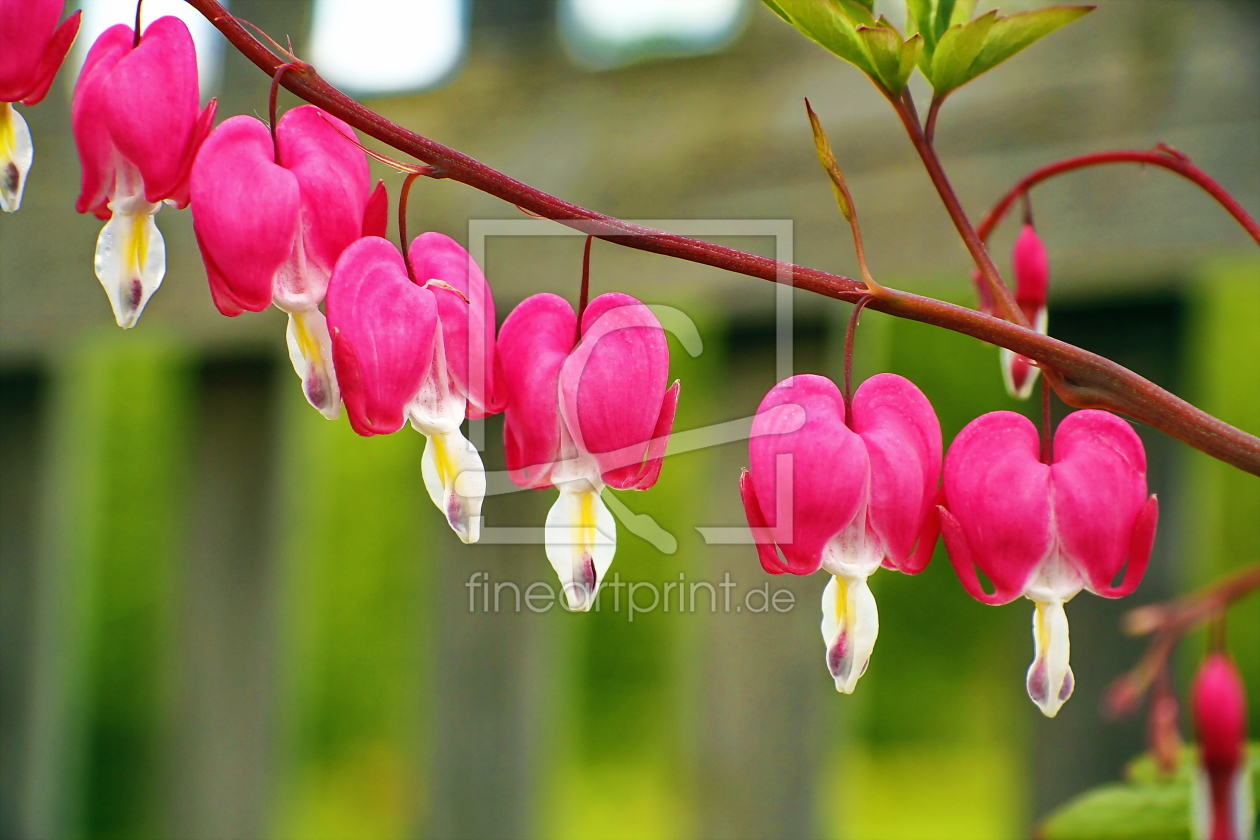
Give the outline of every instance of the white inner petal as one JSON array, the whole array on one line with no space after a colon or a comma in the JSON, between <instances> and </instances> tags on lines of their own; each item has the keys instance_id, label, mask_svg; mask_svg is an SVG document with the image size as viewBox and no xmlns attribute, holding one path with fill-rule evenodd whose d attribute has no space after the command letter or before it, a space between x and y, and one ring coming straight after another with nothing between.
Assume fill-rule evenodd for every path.
<instances>
[{"instance_id":1,"label":"white inner petal","mask_svg":"<svg viewBox=\"0 0 1260 840\"><path fill-rule=\"evenodd\" d=\"M598 482L576 479L559 485L560 495L548 513L545 529L547 556L558 576L570 610L587 612L593 604L600 585L614 557L616 545L616 530L614 518L600 497L602 487Z\"/></svg>"},{"instance_id":2,"label":"white inner petal","mask_svg":"<svg viewBox=\"0 0 1260 840\"><path fill-rule=\"evenodd\" d=\"M109 206L113 214L98 236L95 258L95 272L108 296L119 326L127 330L135 325L149 299L161 284L165 273L165 244L153 218L162 205L146 202L139 194L113 199Z\"/></svg>"},{"instance_id":3,"label":"white inner petal","mask_svg":"<svg viewBox=\"0 0 1260 840\"><path fill-rule=\"evenodd\" d=\"M867 583L867 576L833 575L823 592L822 603L823 617L821 629L827 652L826 659L828 669L834 678L837 691L848 694L853 692L858 681L865 672L878 634L879 625L876 603Z\"/></svg>"},{"instance_id":4,"label":"white inner petal","mask_svg":"<svg viewBox=\"0 0 1260 840\"><path fill-rule=\"evenodd\" d=\"M485 472L478 451L458 430L426 434L426 444L422 460L422 475L431 500L446 517L449 525L464 543L474 543L479 539L481 526L481 510L486 488Z\"/></svg>"},{"instance_id":5,"label":"white inner petal","mask_svg":"<svg viewBox=\"0 0 1260 840\"><path fill-rule=\"evenodd\" d=\"M33 145L29 129L24 119L10 103L0 102L0 211L15 212L20 208L28 173L33 161Z\"/></svg>"},{"instance_id":6,"label":"white inner petal","mask_svg":"<svg viewBox=\"0 0 1260 840\"><path fill-rule=\"evenodd\" d=\"M340 395L332 358L331 339L324 314L318 308L289 312L286 338L290 359L295 371L302 382L303 392L308 402L330 420L340 416Z\"/></svg>"}]
</instances>

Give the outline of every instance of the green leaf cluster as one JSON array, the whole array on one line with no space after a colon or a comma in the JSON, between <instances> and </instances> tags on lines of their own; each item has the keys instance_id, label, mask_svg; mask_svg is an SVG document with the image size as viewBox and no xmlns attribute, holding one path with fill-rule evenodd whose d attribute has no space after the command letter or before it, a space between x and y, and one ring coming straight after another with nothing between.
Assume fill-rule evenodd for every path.
<instances>
[{"instance_id":1,"label":"green leaf cluster","mask_svg":"<svg viewBox=\"0 0 1260 840\"><path fill-rule=\"evenodd\" d=\"M1144 754L1129 765L1124 782L1110 784L1092 789L1071 800L1049 816L1035 835L1040 840L1191 840L1193 834L1190 821L1192 789L1192 776L1196 773L1197 757L1193 748L1182 751L1180 764L1171 778L1161 775L1151 757ZM1253 784L1260 781L1260 745L1252 743L1249 748L1249 763Z\"/></svg>"},{"instance_id":2,"label":"green leaf cluster","mask_svg":"<svg viewBox=\"0 0 1260 840\"><path fill-rule=\"evenodd\" d=\"M1093 10L1092 6L1055 6L1003 17L994 10L972 20L976 0L907 0L907 38L883 16L874 18L874 0L764 0L767 6L802 33L841 58L858 67L888 94L900 95L916 65L932 85L938 99L999 64L1059 28Z\"/></svg>"},{"instance_id":3,"label":"green leaf cluster","mask_svg":"<svg viewBox=\"0 0 1260 840\"><path fill-rule=\"evenodd\" d=\"M916 34L904 40L894 25L883 16L876 18L873 12L874 0L763 0L775 13L812 40L861 70L885 91L893 95L900 95L919 60L923 44L923 38Z\"/></svg>"}]
</instances>

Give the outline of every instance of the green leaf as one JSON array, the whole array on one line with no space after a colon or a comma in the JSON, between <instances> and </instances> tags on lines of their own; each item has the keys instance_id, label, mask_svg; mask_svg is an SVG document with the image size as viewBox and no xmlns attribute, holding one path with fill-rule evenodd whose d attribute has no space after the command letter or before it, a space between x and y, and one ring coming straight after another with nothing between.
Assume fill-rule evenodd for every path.
<instances>
[{"instance_id":1,"label":"green leaf","mask_svg":"<svg viewBox=\"0 0 1260 840\"><path fill-rule=\"evenodd\" d=\"M790 24L794 25L791 18L784 9L777 4L774 0L763 0L764 4L768 7L778 16Z\"/></svg>"},{"instance_id":2,"label":"green leaf","mask_svg":"<svg viewBox=\"0 0 1260 840\"><path fill-rule=\"evenodd\" d=\"M904 88L921 56L923 45L923 39L921 34L916 33L902 45L900 60L895 86L891 86L894 92L899 92Z\"/></svg>"},{"instance_id":3,"label":"green leaf","mask_svg":"<svg viewBox=\"0 0 1260 840\"><path fill-rule=\"evenodd\" d=\"M875 0L853 0L860 4L873 14L874 12L874 6Z\"/></svg>"},{"instance_id":4,"label":"green leaf","mask_svg":"<svg viewBox=\"0 0 1260 840\"><path fill-rule=\"evenodd\" d=\"M956 0L952 14L949 20L949 25L954 25L965 24L970 21L976 4L976 0Z\"/></svg>"},{"instance_id":5,"label":"green leaf","mask_svg":"<svg viewBox=\"0 0 1260 840\"><path fill-rule=\"evenodd\" d=\"M933 32L932 22L933 6L932 0L906 0L906 22L908 36L919 32L923 36L925 43L934 49L936 41Z\"/></svg>"},{"instance_id":6,"label":"green leaf","mask_svg":"<svg viewBox=\"0 0 1260 840\"><path fill-rule=\"evenodd\" d=\"M868 8L855 0L763 0L777 14L809 38L877 80L880 76L862 38L856 32L858 26L876 27L876 21Z\"/></svg>"},{"instance_id":7,"label":"green leaf","mask_svg":"<svg viewBox=\"0 0 1260 840\"><path fill-rule=\"evenodd\" d=\"M997 13L996 9L964 25L952 25L939 40L931 64L930 80L937 94L942 95L956 88L971 78L968 74L975 60L981 51L997 18Z\"/></svg>"},{"instance_id":8,"label":"green leaf","mask_svg":"<svg viewBox=\"0 0 1260 840\"><path fill-rule=\"evenodd\" d=\"M974 78L991 69L1057 29L1082 17L1096 7L1090 6L1064 7L1050 7L998 19L993 25L983 48L969 69L966 81Z\"/></svg>"},{"instance_id":9,"label":"green leaf","mask_svg":"<svg viewBox=\"0 0 1260 840\"><path fill-rule=\"evenodd\" d=\"M939 44L945 32L951 24L951 20L955 3L955 0L938 0L933 22L935 39Z\"/></svg>"},{"instance_id":10,"label":"green leaf","mask_svg":"<svg viewBox=\"0 0 1260 840\"><path fill-rule=\"evenodd\" d=\"M1054 813L1037 834L1043 840L1191 840L1189 785L1173 784L1141 787L1117 784L1094 789L1076 798Z\"/></svg>"},{"instance_id":11,"label":"green leaf","mask_svg":"<svg viewBox=\"0 0 1260 840\"><path fill-rule=\"evenodd\" d=\"M1054 811L1034 835L1041 840L1191 840L1192 833L1190 820L1191 780L1197 773L1197 749L1189 747L1182 750L1178 766L1170 776L1163 775L1150 755L1144 753L1126 767L1126 782L1106 785L1087 791ZM1260 745L1253 742L1249 747L1248 761L1253 781L1260 780Z\"/></svg>"},{"instance_id":12,"label":"green leaf","mask_svg":"<svg viewBox=\"0 0 1260 840\"><path fill-rule=\"evenodd\" d=\"M896 82L901 67L901 39L895 30L888 28L859 26L856 31L870 55L880 81L895 93L901 92Z\"/></svg>"}]
</instances>

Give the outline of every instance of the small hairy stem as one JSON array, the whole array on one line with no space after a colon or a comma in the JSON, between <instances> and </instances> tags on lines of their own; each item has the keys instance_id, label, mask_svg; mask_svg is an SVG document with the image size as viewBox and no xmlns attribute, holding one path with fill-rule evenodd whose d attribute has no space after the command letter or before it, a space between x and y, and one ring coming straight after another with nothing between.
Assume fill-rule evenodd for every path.
<instances>
[{"instance_id":1,"label":"small hairy stem","mask_svg":"<svg viewBox=\"0 0 1260 840\"><path fill-rule=\"evenodd\" d=\"M141 17L143 4L143 0L137 0L136 5L134 26L133 39L133 49L138 48L141 40Z\"/></svg>"},{"instance_id":2,"label":"small hairy stem","mask_svg":"<svg viewBox=\"0 0 1260 840\"><path fill-rule=\"evenodd\" d=\"M281 162L276 131L277 125L278 91L281 77L289 70L296 66L292 63L286 63L277 68L273 75L269 95L269 127L273 144L273 160L278 166Z\"/></svg>"},{"instance_id":3,"label":"small hairy stem","mask_svg":"<svg viewBox=\"0 0 1260 840\"><path fill-rule=\"evenodd\" d=\"M994 229L1006 215L1019 197L1026 194L1033 186L1064 173L1095 166L1119 163L1149 164L1173 172L1194 183L1216 200L1248 233L1260 245L1260 226L1230 194L1205 172L1192 164L1187 156L1161 144L1150 151L1124 150L1095 153L1071 158L1047 165L1030 173L1013 186L993 208L978 227L977 232L982 242L986 242Z\"/></svg>"},{"instance_id":4,"label":"small hairy stem","mask_svg":"<svg viewBox=\"0 0 1260 840\"><path fill-rule=\"evenodd\" d=\"M1116 363L1025 327L1021 313L972 230L967 246L989 269L1003 304L1018 319L1013 323L960 306L891 289L868 306L878 311L956 331L1011 350L1038 362L1045 376L1053 376L1057 394L1070 406L1108 409L1128 415L1235 467L1260 476L1260 440L1215 418ZM552 220L606 241L791 286L853 304L868 294L863 282L636 225L569 203L522 183L455 150L392 123L324 82L308 64L284 74L282 84L290 91L368 135L433 167L424 174L453 179L510 203L528 213ZM270 76L283 62L213 0L188 0L247 58ZM909 112L904 117L917 131L918 117Z\"/></svg>"}]
</instances>

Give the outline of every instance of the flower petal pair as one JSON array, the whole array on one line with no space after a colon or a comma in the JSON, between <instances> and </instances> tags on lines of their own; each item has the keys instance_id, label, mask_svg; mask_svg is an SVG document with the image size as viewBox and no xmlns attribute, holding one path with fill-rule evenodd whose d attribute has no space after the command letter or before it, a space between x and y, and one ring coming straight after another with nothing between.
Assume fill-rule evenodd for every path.
<instances>
[{"instance_id":1,"label":"flower petal pair","mask_svg":"<svg viewBox=\"0 0 1260 840\"><path fill-rule=\"evenodd\" d=\"M83 12L76 12L58 25L64 4L63 0L0 0L0 209L15 213L20 207L28 172L33 161L33 146L26 122L10 104L18 102L33 106L43 99L77 34Z\"/></svg>"},{"instance_id":2,"label":"flower petal pair","mask_svg":"<svg viewBox=\"0 0 1260 840\"><path fill-rule=\"evenodd\" d=\"M211 127L217 104L213 101L200 113L195 47L186 26L177 18L164 16L149 26L135 47L133 29L121 23L105 31L90 49L76 86L72 109L72 124L83 170L82 189L77 205L78 212L91 212L109 221L97 244L96 271L111 300L118 324L125 328L132 327L164 276L164 246L151 218L165 200L181 208L189 203L189 176L196 153Z\"/></svg>"},{"instance_id":3,"label":"flower petal pair","mask_svg":"<svg viewBox=\"0 0 1260 840\"><path fill-rule=\"evenodd\" d=\"M913 574L925 568L936 542L938 524L933 508L941 466L940 426L929 402L910 381L892 374L880 374L864 382L853 399L852 422L847 423L843 396L831 380L815 375L798 375L776 385L763 400L754 419L750 444L750 469L741 476L741 495L763 568L773 574L790 573L804 575L825 567L834 577L823 594L823 633L829 667L839 691L850 693L867 666L878 630L878 616L866 580L881 564Z\"/></svg>"},{"instance_id":4,"label":"flower petal pair","mask_svg":"<svg viewBox=\"0 0 1260 840\"><path fill-rule=\"evenodd\" d=\"M1046 465L1039 460L1041 446L1037 430L1030 420L1012 412L994 412L976 419L959 434L946 457L942 525L951 560L967 593L987 604L1003 604L1023 595L1037 604L1034 619L1035 657L1027 678L1029 694L1048 716L1053 716L1073 690L1064 604L1083 588L1107 597L1120 597L1133 591L1140 581L1148 561L1158 515L1157 499L1146 494L1146 460L1141 442L1126 422L1107 412L1088 410L1071 413L1060 425L1054 439L1054 462ZM991 580L994 591L988 594L978 580L976 565ZM1112 583L1124 567L1122 583Z\"/></svg>"},{"instance_id":5,"label":"flower petal pair","mask_svg":"<svg viewBox=\"0 0 1260 840\"><path fill-rule=\"evenodd\" d=\"M562 492L547 517L546 552L559 577L571 610L589 610L615 553L615 521L600 497L605 484L620 489L649 489L657 480L676 409L680 384L668 385L668 345L662 328L650 309L630 296L615 293L596 297L584 312L580 334L576 316L567 301L550 294L535 295L520 304L507 318L498 338L506 399L505 450L510 477L521 487L556 487Z\"/></svg>"},{"instance_id":6,"label":"flower petal pair","mask_svg":"<svg viewBox=\"0 0 1260 840\"><path fill-rule=\"evenodd\" d=\"M1032 328L1043 335L1048 333L1047 299L1049 275L1048 256L1044 245L1031 224L1025 224L1016 241L1013 252L1013 270L1016 283L1016 301ZM1039 374L1038 368L1028 359L1003 347L1000 354L1003 377L1008 393L1023 400L1030 396Z\"/></svg>"},{"instance_id":7,"label":"flower petal pair","mask_svg":"<svg viewBox=\"0 0 1260 840\"><path fill-rule=\"evenodd\" d=\"M494 391L493 303L483 277L462 248L444 236L428 234L413 241L409 256L433 273L441 273L452 280L431 277L422 285L412 280L399 250L382 237L366 236L347 248L334 268L326 302L336 372L352 427L361 435L388 434L398 430L408 421L427 438L421 470L430 496L463 541L474 542L478 539L485 486L484 470L477 452L458 430L472 403L459 378L479 382L478 397ZM458 273L449 266L457 260L464 262L464 286L482 301L477 314L470 316ZM457 349L460 336L480 349L480 354ZM453 346L454 367L445 351L448 340ZM448 309L447 298L460 304ZM485 362L491 371L476 369ZM487 342L482 330L492 331Z\"/></svg>"},{"instance_id":8,"label":"flower petal pair","mask_svg":"<svg viewBox=\"0 0 1260 840\"><path fill-rule=\"evenodd\" d=\"M259 311L274 303L289 314L288 340L291 357L309 402L328 417L337 417L340 405L338 386L327 349L331 341L318 307L325 295L332 269L342 252L363 234L371 187L367 162L351 128L316 107L308 105L291 110L278 121L274 143L268 127L251 116L235 116L217 127L202 147L192 171L194 228L216 306L231 317L246 311Z\"/></svg>"}]
</instances>

